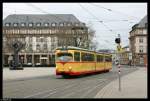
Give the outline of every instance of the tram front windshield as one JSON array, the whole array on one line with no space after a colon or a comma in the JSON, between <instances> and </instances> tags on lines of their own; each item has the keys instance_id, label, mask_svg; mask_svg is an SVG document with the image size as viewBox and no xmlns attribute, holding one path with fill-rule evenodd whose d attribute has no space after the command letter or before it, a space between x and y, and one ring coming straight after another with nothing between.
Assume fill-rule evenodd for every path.
<instances>
[{"instance_id":1,"label":"tram front windshield","mask_svg":"<svg viewBox=\"0 0 150 101\"><path fill-rule=\"evenodd\" d=\"M57 56L56 61L65 62L73 61L73 57L71 53L58 53Z\"/></svg>"}]
</instances>

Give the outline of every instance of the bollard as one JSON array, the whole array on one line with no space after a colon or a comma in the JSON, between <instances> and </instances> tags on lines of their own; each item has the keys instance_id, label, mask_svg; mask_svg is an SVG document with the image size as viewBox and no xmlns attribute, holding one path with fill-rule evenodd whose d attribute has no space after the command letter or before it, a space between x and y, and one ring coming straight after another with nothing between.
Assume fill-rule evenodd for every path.
<instances>
[{"instance_id":1,"label":"bollard","mask_svg":"<svg viewBox=\"0 0 150 101\"><path fill-rule=\"evenodd\" d=\"M145 67L147 71L147 63L145 66Z\"/></svg>"},{"instance_id":2,"label":"bollard","mask_svg":"<svg viewBox=\"0 0 150 101\"><path fill-rule=\"evenodd\" d=\"M118 66L118 70L119 82L119 91L121 91L121 78L120 75L121 77L120 72L121 72L120 69L120 63Z\"/></svg>"}]
</instances>

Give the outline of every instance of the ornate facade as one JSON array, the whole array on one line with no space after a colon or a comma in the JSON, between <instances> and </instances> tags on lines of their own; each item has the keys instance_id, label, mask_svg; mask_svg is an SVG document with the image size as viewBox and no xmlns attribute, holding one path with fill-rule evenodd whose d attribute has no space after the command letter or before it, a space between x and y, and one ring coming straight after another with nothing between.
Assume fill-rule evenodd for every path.
<instances>
[{"instance_id":1,"label":"ornate facade","mask_svg":"<svg viewBox=\"0 0 150 101\"><path fill-rule=\"evenodd\" d=\"M32 14L23 14L21 15L15 14L6 17L3 22L3 62L4 66L8 66L8 60L9 56L13 55L13 51L10 46L11 45L13 41L18 40L25 44L25 48L22 49L19 53L19 58L23 60L23 64L26 65L34 66L38 65L47 66L54 65L55 63L55 56L54 52L56 47L63 46L78 46L84 48L88 47L88 41L87 43L88 37L88 29L85 24L78 20L74 15L70 14L47 14L43 15L39 14L34 15Z\"/></svg>"},{"instance_id":2,"label":"ornate facade","mask_svg":"<svg viewBox=\"0 0 150 101\"><path fill-rule=\"evenodd\" d=\"M147 45L147 33L148 35L147 28L147 16L146 16L137 24L136 24L133 26L131 32L130 30L130 35L129 39L130 43L129 47L131 52L132 52L133 59L132 60L132 64L135 65L146 65L147 63L147 48L148 50Z\"/></svg>"}]
</instances>

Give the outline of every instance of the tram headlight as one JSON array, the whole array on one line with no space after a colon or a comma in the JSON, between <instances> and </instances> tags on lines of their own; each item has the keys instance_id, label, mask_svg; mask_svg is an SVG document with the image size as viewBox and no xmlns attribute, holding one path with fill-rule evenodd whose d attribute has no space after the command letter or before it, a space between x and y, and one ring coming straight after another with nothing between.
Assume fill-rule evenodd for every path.
<instances>
[{"instance_id":1,"label":"tram headlight","mask_svg":"<svg viewBox=\"0 0 150 101\"><path fill-rule=\"evenodd\" d=\"M70 70L73 68L70 66L69 69Z\"/></svg>"}]
</instances>

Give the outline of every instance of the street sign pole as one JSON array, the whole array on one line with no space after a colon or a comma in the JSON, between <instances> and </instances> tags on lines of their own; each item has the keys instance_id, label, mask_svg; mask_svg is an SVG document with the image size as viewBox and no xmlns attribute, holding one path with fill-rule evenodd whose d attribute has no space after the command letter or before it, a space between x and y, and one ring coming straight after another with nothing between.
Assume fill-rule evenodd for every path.
<instances>
[{"instance_id":1,"label":"street sign pole","mask_svg":"<svg viewBox=\"0 0 150 101\"><path fill-rule=\"evenodd\" d=\"M119 61L118 70L119 82L119 91L121 91L121 78L120 75L121 77L120 72L121 72L120 67L120 62L121 56L120 58L120 53L118 52Z\"/></svg>"},{"instance_id":2,"label":"street sign pole","mask_svg":"<svg viewBox=\"0 0 150 101\"><path fill-rule=\"evenodd\" d=\"M118 34L118 39L117 37L115 41L117 44L117 50L118 62L119 62L118 65L118 73L119 85L119 89L117 90L121 91L121 70L120 69L121 65L120 67L121 62L121 58L120 53L122 51L120 43L121 39L120 38L120 34Z\"/></svg>"}]
</instances>

